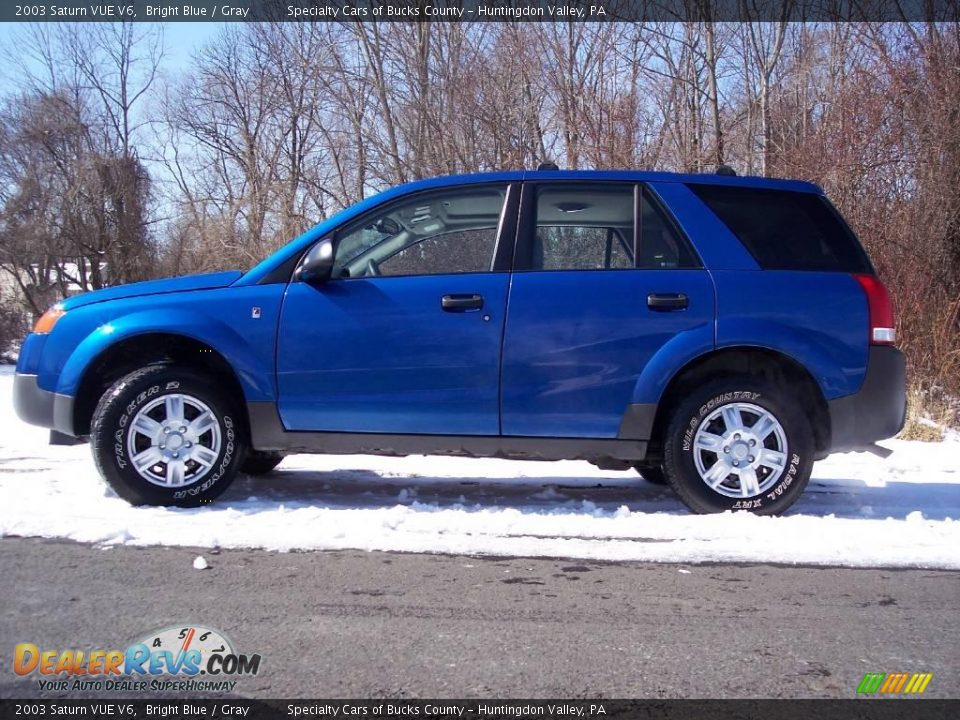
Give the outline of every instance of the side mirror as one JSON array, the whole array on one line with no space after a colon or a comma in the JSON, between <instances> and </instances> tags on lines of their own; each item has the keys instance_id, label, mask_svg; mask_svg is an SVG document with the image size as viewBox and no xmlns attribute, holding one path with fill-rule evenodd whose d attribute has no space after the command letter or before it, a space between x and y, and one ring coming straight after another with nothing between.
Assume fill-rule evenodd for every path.
<instances>
[{"instance_id":1,"label":"side mirror","mask_svg":"<svg viewBox=\"0 0 960 720\"><path fill-rule=\"evenodd\" d=\"M332 238L328 237L315 244L302 259L295 273L295 279L313 285L324 283L330 278L334 264L334 250Z\"/></svg>"}]
</instances>

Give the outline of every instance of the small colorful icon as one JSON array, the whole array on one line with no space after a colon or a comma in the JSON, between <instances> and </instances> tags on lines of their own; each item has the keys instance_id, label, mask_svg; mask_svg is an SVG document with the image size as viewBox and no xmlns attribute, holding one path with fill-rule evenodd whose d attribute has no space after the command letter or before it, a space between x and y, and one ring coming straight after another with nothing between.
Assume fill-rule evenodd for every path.
<instances>
[{"instance_id":1,"label":"small colorful icon","mask_svg":"<svg viewBox=\"0 0 960 720\"><path fill-rule=\"evenodd\" d=\"M923 694L933 677L933 673L866 673L860 683L856 692L860 694L878 694L882 695L913 694Z\"/></svg>"}]
</instances>

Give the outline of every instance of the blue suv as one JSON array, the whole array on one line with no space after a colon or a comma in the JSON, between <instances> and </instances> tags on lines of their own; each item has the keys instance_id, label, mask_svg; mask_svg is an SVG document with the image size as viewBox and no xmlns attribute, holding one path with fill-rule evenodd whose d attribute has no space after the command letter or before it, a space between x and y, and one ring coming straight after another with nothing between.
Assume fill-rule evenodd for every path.
<instances>
[{"instance_id":1,"label":"blue suv","mask_svg":"<svg viewBox=\"0 0 960 720\"><path fill-rule=\"evenodd\" d=\"M130 284L72 297L48 310L22 345L15 383L15 404L22 420L53 429L54 441L89 437L99 472L120 496L135 504L196 506L223 493L238 472L269 473L287 453L439 454L538 460L585 459L605 469L635 469L650 482L667 484L696 513L744 509L765 515L783 512L802 494L814 461L834 451L861 449L899 432L905 417L905 361L896 347L892 305L858 240L818 187L809 183L716 175L538 170L437 178L389 190L328 219L251 269Z\"/></svg>"}]
</instances>

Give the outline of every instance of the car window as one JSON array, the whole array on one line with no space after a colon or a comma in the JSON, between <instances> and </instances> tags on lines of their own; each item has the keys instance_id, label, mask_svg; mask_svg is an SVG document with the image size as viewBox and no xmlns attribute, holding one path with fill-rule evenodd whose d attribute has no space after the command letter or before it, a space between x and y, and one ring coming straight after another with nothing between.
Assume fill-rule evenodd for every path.
<instances>
[{"instance_id":1,"label":"car window","mask_svg":"<svg viewBox=\"0 0 960 720\"><path fill-rule=\"evenodd\" d=\"M488 270L495 250L496 238L496 226L488 228L455 231L428 238L410 245L381 261L379 266L381 275L448 274L462 272L479 272Z\"/></svg>"},{"instance_id":2,"label":"car window","mask_svg":"<svg viewBox=\"0 0 960 720\"><path fill-rule=\"evenodd\" d=\"M700 263L686 241L679 233L656 202L652 198L648 189L644 188L640 200L640 240L637 267L647 269L698 268Z\"/></svg>"},{"instance_id":3,"label":"car window","mask_svg":"<svg viewBox=\"0 0 960 720\"><path fill-rule=\"evenodd\" d=\"M418 194L408 200L394 203L380 212L366 217L358 224L346 230L338 239L333 274L335 278L466 273L490 271L496 247L497 230L506 192L506 186L482 186Z\"/></svg>"},{"instance_id":4,"label":"car window","mask_svg":"<svg viewBox=\"0 0 960 720\"><path fill-rule=\"evenodd\" d=\"M624 269L633 267L634 205L634 191L632 186L611 186L603 187L566 184L553 186L538 186L536 198L536 229L532 247L531 270L579 270Z\"/></svg>"},{"instance_id":5,"label":"car window","mask_svg":"<svg viewBox=\"0 0 960 720\"><path fill-rule=\"evenodd\" d=\"M857 273L871 273L869 260L856 238L826 199L816 194L791 191L691 184L690 188L736 236L764 269L783 270L833 271Z\"/></svg>"}]
</instances>

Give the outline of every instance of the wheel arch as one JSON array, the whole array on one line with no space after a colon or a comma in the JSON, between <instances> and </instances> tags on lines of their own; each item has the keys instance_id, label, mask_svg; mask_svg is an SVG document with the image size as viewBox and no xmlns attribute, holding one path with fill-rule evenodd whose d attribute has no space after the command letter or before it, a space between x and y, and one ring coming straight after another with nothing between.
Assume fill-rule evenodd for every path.
<instances>
[{"instance_id":1,"label":"wheel arch","mask_svg":"<svg viewBox=\"0 0 960 720\"><path fill-rule=\"evenodd\" d=\"M187 335L166 331L138 333L124 337L105 347L87 363L79 378L73 404L73 431L76 436L88 435L94 411L100 398L115 381L145 365L162 362L174 363L210 373L232 398L239 398L236 409L247 425L245 395L244 388L235 370L223 354L209 344Z\"/></svg>"},{"instance_id":2,"label":"wheel arch","mask_svg":"<svg viewBox=\"0 0 960 720\"><path fill-rule=\"evenodd\" d=\"M732 346L714 350L690 360L674 374L666 385L658 401L650 434L651 441L649 454L656 458L662 453L663 441L671 411L681 397L691 388L715 378L737 373L761 377L779 386L795 388L791 393L796 401L800 403L811 424L817 454L824 454L829 450L831 433L830 416L823 390L808 369L795 359L779 351L759 346Z\"/></svg>"}]
</instances>

